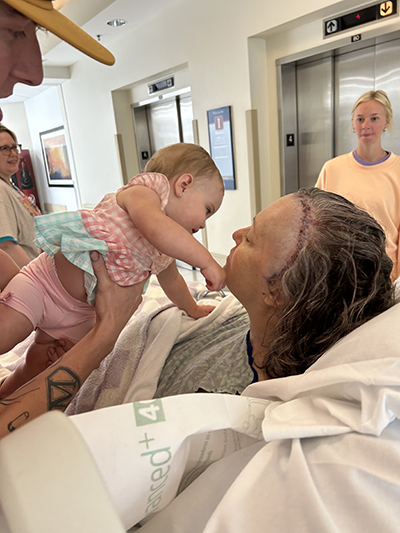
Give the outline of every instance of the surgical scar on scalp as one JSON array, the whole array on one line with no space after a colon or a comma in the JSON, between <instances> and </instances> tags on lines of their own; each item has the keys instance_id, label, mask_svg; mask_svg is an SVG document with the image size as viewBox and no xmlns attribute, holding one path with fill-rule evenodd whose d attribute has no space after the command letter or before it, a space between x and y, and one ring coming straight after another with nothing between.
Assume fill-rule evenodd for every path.
<instances>
[{"instance_id":1,"label":"surgical scar on scalp","mask_svg":"<svg viewBox=\"0 0 400 533\"><path fill-rule=\"evenodd\" d=\"M60 366L46 378L48 405L48 410L50 411L55 409L64 410L68 405L80 387L81 383L78 375L68 368Z\"/></svg>"},{"instance_id":2,"label":"surgical scar on scalp","mask_svg":"<svg viewBox=\"0 0 400 533\"><path fill-rule=\"evenodd\" d=\"M296 261L301 251L310 238L311 237L312 229L315 224L315 220L312 213L310 205L310 200L307 198L300 198L302 209L302 216L300 220L300 226L296 248L282 269L267 280L268 283L273 283L285 273L290 268L291 268Z\"/></svg>"}]
</instances>

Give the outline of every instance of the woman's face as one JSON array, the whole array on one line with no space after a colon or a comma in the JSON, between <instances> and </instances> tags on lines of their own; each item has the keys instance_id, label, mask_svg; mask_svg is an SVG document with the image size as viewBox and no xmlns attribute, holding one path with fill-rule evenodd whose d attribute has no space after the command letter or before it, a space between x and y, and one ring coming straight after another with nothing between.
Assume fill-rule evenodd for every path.
<instances>
[{"instance_id":1,"label":"woman's face","mask_svg":"<svg viewBox=\"0 0 400 533\"><path fill-rule=\"evenodd\" d=\"M360 142L366 145L370 145L380 141L383 131L387 126L386 112L384 106L375 100L371 100L366 102L359 104L355 110L352 122L353 127L359 141Z\"/></svg>"},{"instance_id":2,"label":"woman's face","mask_svg":"<svg viewBox=\"0 0 400 533\"><path fill-rule=\"evenodd\" d=\"M14 173L18 171L20 158L19 154L13 149L8 156L3 152L0 151L0 177L4 180L8 180ZM8 146L10 147L16 144L12 137L8 133L4 132L0 134L0 146Z\"/></svg>"},{"instance_id":3,"label":"woman's face","mask_svg":"<svg viewBox=\"0 0 400 533\"><path fill-rule=\"evenodd\" d=\"M224 268L227 276L226 284L231 291L249 311L249 307L254 303L265 299L265 295L268 291L268 285L267 280L282 270L288 263L297 247L302 213L301 203L292 194L283 197L264 210L255 217L252 226L238 230L232 235L236 245L231 250Z\"/></svg>"}]
</instances>

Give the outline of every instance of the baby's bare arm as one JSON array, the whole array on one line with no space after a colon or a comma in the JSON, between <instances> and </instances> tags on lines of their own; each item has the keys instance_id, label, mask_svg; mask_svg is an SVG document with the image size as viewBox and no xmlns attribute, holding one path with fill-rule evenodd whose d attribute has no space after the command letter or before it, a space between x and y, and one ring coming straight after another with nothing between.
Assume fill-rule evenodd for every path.
<instances>
[{"instance_id":1,"label":"baby's bare arm","mask_svg":"<svg viewBox=\"0 0 400 533\"><path fill-rule=\"evenodd\" d=\"M169 267L157 275L157 277L161 286L167 296L178 308L182 309L190 316L194 318L200 318L209 314L216 306L204 305L199 306L190 293L190 292L185 281L178 271L175 261Z\"/></svg>"},{"instance_id":2,"label":"baby's bare arm","mask_svg":"<svg viewBox=\"0 0 400 533\"><path fill-rule=\"evenodd\" d=\"M157 194L146 186L134 186L119 192L117 196L117 201L120 206L126 210L137 228L146 239L161 252L169 256L183 261L193 266L204 270L215 262L208 250L201 244L185 229L161 211L159 198Z\"/></svg>"}]
</instances>

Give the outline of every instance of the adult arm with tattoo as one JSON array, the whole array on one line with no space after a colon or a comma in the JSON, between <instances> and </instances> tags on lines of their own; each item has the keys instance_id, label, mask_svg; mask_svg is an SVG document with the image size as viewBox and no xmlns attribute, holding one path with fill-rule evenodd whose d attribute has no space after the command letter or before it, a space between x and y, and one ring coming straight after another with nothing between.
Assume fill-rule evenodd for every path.
<instances>
[{"instance_id":1,"label":"adult arm with tattoo","mask_svg":"<svg viewBox=\"0 0 400 533\"><path fill-rule=\"evenodd\" d=\"M95 325L85 337L57 360L54 364L10 395L0 401L0 438L27 422L48 411L55 409L64 410L73 398L82 384L90 374L111 351L120 333L127 322L140 303L144 282L128 287L121 287L112 282L107 273L103 258L95 251L92 255L93 266L98 280L98 291L96 301L96 308L97 320Z\"/></svg>"}]
</instances>

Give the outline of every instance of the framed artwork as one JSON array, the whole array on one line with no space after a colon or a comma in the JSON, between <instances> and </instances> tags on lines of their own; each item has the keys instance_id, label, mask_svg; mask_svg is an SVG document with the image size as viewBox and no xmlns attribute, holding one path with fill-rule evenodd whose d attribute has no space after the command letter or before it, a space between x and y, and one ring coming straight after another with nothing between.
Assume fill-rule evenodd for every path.
<instances>
[{"instance_id":1,"label":"framed artwork","mask_svg":"<svg viewBox=\"0 0 400 533\"><path fill-rule=\"evenodd\" d=\"M65 128L62 126L51 130L40 133L40 138L41 142L48 185L51 187L73 187L74 185L71 173L70 159L68 154L68 150L66 142Z\"/></svg>"},{"instance_id":2,"label":"framed artwork","mask_svg":"<svg viewBox=\"0 0 400 533\"><path fill-rule=\"evenodd\" d=\"M220 172L224 182L225 190L236 190L235 179L235 174L233 152L232 132L231 109L231 105L207 111L210 148L210 154Z\"/></svg>"}]
</instances>

